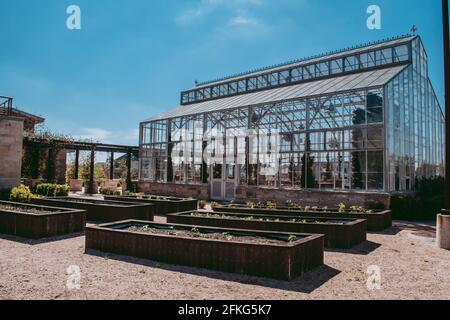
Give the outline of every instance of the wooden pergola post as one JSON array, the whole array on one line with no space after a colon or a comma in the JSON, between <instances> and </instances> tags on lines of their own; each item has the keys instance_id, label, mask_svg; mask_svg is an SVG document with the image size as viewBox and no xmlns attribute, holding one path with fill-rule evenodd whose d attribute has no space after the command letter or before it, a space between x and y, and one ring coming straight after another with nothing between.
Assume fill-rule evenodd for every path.
<instances>
[{"instance_id":1,"label":"wooden pergola post","mask_svg":"<svg viewBox=\"0 0 450 320\"><path fill-rule=\"evenodd\" d=\"M54 152L53 148L49 148L47 151L47 158L45 172L45 179L47 183L53 183L54 178L53 174L54 168L54 160L53 158Z\"/></svg>"},{"instance_id":2,"label":"wooden pergola post","mask_svg":"<svg viewBox=\"0 0 450 320\"><path fill-rule=\"evenodd\" d=\"M127 188L125 188L129 191L131 191L132 187L131 171L131 167L132 153L131 149L128 149L127 154L127 159L126 163L127 167L127 173L126 184Z\"/></svg>"},{"instance_id":3,"label":"wooden pergola post","mask_svg":"<svg viewBox=\"0 0 450 320\"><path fill-rule=\"evenodd\" d=\"M91 148L90 165L89 179L88 194L94 194L94 179L95 153L95 147L94 144Z\"/></svg>"},{"instance_id":4,"label":"wooden pergola post","mask_svg":"<svg viewBox=\"0 0 450 320\"><path fill-rule=\"evenodd\" d=\"M110 157L110 167L109 176L110 180L113 180L114 178L114 152L111 152Z\"/></svg>"},{"instance_id":5,"label":"wooden pergola post","mask_svg":"<svg viewBox=\"0 0 450 320\"><path fill-rule=\"evenodd\" d=\"M73 175L73 179L77 180L78 179L79 171L79 151L77 148L75 151L75 161Z\"/></svg>"}]
</instances>

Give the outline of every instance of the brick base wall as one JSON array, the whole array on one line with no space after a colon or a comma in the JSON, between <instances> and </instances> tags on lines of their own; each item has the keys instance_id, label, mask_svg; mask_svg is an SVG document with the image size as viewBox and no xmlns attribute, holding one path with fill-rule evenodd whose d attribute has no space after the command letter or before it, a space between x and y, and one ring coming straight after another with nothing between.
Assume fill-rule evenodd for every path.
<instances>
[{"instance_id":1,"label":"brick base wall","mask_svg":"<svg viewBox=\"0 0 450 320\"><path fill-rule=\"evenodd\" d=\"M354 191L316 190L296 190L282 189L262 188L243 186L239 186L236 190L236 203L246 203L247 201L260 202L274 201L279 206L284 206L286 200L290 200L303 206L307 205L312 206L322 206L335 207L341 202L348 206L361 206L365 207L370 203L377 202L381 202L388 208L390 204L390 195L387 193L363 192Z\"/></svg>"},{"instance_id":2,"label":"brick base wall","mask_svg":"<svg viewBox=\"0 0 450 320\"><path fill-rule=\"evenodd\" d=\"M145 182L139 181L137 185L138 192L143 192L147 194L152 194L165 196L186 197L191 197L195 199L204 200L209 200L209 185L196 185L167 183L149 182Z\"/></svg>"},{"instance_id":3,"label":"brick base wall","mask_svg":"<svg viewBox=\"0 0 450 320\"><path fill-rule=\"evenodd\" d=\"M262 188L243 186L239 186L236 190L236 197L235 202L240 203L246 203L247 201L260 202L275 201L278 206L284 206L286 200L291 200L302 205L335 207L341 202L348 206L361 206L365 207L370 203L377 202L381 202L388 208L390 204L390 195L386 193L365 192L351 191L336 191L332 190L328 191L320 190L298 190L278 189ZM208 200L210 196L208 185L196 185L167 183L147 182L137 182L137 191L149 194L183 197L190 197L202 200Z\"/></svg>"}]
</instances>

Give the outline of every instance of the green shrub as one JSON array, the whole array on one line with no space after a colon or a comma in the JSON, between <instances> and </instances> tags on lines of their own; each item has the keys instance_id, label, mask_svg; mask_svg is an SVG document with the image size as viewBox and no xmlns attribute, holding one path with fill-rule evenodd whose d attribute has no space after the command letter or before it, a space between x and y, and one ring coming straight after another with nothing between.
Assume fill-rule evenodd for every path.
<instances>
[{"instance_id":1,"label":"green shrub","mask_svg":"<svg viewBox=\"0 0 450 320\"><path fill-rule=\"evenodd\" d=\"M444 191L444 180L441 178L434 178L430 179L425 179L416 181L416 186L417 190L415 194L400 194L392 195L390 207L394 219L407 220L435 220L438 213L440 212L444 205L444 199L443 195Z\"/></svg>"},{"instance_id":2,"label":"green shrub","mask_svg":"<svg viewBox=\"0 0 450 320\"><path fill-rule=\"evenodd\" d=\"M37 185L35 189L35 193L42 196L46 196L50 197L57 196L68 196L69 192L69 188L70 189L68 185L63 185L47 183L43 183L38 185Z\"/></svg>"},{"instance_id":3,"label":"green shrub","mask_svg":"<svg viewBox=\"0 0 450 320\"><path fill-rule=\"evenodd\" d=\"M204 209L206 205L206 202L204 200L200 200L198 203L198 207L201 209Z\"/></svg>"},{"instance_id":4,"label":"green shrub","mask_svg":"<svg viewBox=\"0 0 450 320\"><path fill-rule=\"evenodd\" d=\"M267 201L266 204L266 208L269 209L276 209L276 203L272 201Z\"/></svg>"},{"instance_id":5,"label":"green shrub","mask_svg":"<svg viewBox=\"0 0 450 320\"><path fill-rule=\"evenodd\" d=\"M69 194L70 187L69 186L64 184L65 185L55 185L55 190L54 192L55 196L68 196Z\"/></svg>"},{"instance_id":6,"label":"green shrub","mask_svg":"<svg viewBox=\"0 0 450 320\"><path fill-rule=\"evenodd\" d=\"M381 202L371 202L367 204L367 209L370 210L385 210L386 208L385 204L384 204Z\"/></svg>"},{"instance_id":7,"label":"green shrub","mask_svg":"<svg viewBox=\"0 0 450 320\"><path fill-rule=\"evenodd\" d=\"M212 201L214 202L210 202L212 203L210 204L212 209L218 208L220 205L218 202Z\"/></svg>"},{"instance_id":8,"label":"green shrub","mask_svg":"<svg viewBox=\"0 0 450 320\"><path fill-rule=\"evenodd\" d=\"M11 190L10 196L9 200L16 202L30 202L30 199L34 197L28 186L23 185L19 185L21 186L16 187Z\"/></svg>"},{"instance_id":9,"label":"green shrub","mask_svg":"<svg viewBox=\"0 0 450 320\"><path fill-rule=\"evenodd\" d=\"M120 195L120 192L111 188L106 188L102 187L99 192L101 193L99 194L108 195L114 195L112 196Z\"/></svg>"}]
</instances>

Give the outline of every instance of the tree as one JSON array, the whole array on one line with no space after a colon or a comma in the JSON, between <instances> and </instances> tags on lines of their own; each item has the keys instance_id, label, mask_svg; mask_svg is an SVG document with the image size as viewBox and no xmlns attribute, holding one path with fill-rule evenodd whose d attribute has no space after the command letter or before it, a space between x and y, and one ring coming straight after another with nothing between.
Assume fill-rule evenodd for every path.
<instances>
[{"instance_id":1,"label":"tree","mask_svg":"<svg viewBox=\"0 0 450 320\"><path fill-rule=\"evenodd\" d=\"M81 172L80 170L81 179L88 181L90 176L90 164L91 158L90 154L88 155L87 155L85 159L83 159L81 166ZM103 166L98 164L94 164L94 181L101 182L103 181L104 177L104 170Z\"/></svg>"},{"instance_id":2,"label":"tree","mask_svg":"<svg viewBox=\"0 0 450 320\"><path fill-rule=\"evenodd\" d=\"M288 172L289 174L289 178L293 180L291 181L295 186L299 179L299 175L296 169L295 164L295 160L293 156L291 156L289 162Z\"/></svg>"},{"instance_id":3,"label":"tree","mask_svg":"<svg viewBox=\"0 0 450 320\"><path fill-rule=\"evenodd\" d=\"M326 171L324 177L326 180L330 180L332 179L331 164L329 154L328 152L326 155Z\"/></svg>"},{"instance_id":4,"label":"tree","mask_svg":"<svg viewBox=\"0 0 450 320\"><path fill-rule=\"evenodd\" d=\"M352 159L352 184L353 188L357 188L362 189L364 185L363 181L363 177L361 165L361 153L357 151L353 151L351 155ZM353 117L352 119L353 125L357 125L364 124L366 119L365 118L365 111L361 109L356 109L353 113ZM360 143L363 139L362 132L358 129L353 129L352 132L352 144L354 149L360 149Z\"/></svg>"},{"instance_id":5,"label":"tree","mask_svg":"<svg viewBox=\"0 0 450 320\"><path fill-rule=\"evenodd\" d=\"M311 148L310 147L310 143L309 134L306 134L305 148L305 152L301 158L302 170L301 183L303 188L314 188L315 182L315 178L313 170L314 159L315 158L310 155Z\"/></svg>"}]
</instances>

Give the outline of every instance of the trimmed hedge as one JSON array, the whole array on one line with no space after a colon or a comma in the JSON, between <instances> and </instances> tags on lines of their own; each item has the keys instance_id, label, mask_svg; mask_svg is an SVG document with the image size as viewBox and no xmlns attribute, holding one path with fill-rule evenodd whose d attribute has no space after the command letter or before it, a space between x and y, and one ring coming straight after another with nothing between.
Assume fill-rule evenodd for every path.
<instances>
[{"instance_id":1,"label":"trimmed hedge","mask_svg":"<svg viewBox=\"0 0 450 320\"><path fill-rule=\"evenodd\" d=\"M444 206L444 178L434 178L432 179L416 180L417 192L414 194L396 194L391 196L391 205L390 205L394 219L405 220L435 220L437 214L441 211Z\"/></svg>"},{"instance_id":2,"label":"trimmed hedge","mask_svg":"<svg viewBox=\"0 0 450 320\"><path fill-rule=\"evenodd\" d=\"M68 196L70 188L68 185L62 185L56 184L44 183L36 186L35 193L42 196L47 196L51 197L58 196Z\"/></svg>"},{"instance_id":3,"label":"trimmed hedge","mask_svg":"<svg viewBox=\"0 0 450 320\"><path fill-rule=\"evenodd\" d=\"M33 198L33 194L27 186L21 184L21 185L12 189L10 193L9 200L16 202L29 202Z\"/></svg>"},{"instance_id":4,"label":"trimmed hedge","mask_svg":"<svg viewBox=\"0 0 450 320\"><path fill-rule=\"evenodd\" d=\"M109 188L101 187L99 193L100 191L100 194L106 195L119 196L120 194L121 193L117 190L113 190L115 189Z\"/></svg>"}]
</instances>

